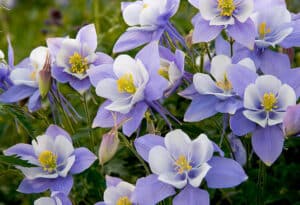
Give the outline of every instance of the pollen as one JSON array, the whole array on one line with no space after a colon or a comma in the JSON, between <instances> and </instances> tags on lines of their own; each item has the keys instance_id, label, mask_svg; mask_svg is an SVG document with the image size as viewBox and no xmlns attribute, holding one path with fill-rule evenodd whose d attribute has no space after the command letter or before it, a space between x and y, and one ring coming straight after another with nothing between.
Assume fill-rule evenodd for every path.
<instances>
[{"instance_id":1,"label":"pollen","mask_svg":"<svg viewBox=\"0 0 300 205\"><path fill-rule=\"evenodd\" d=\"M220 10L220 14L221 16L225 16L229 17L232 16L233 13L236 8L234 2L234 0L218 0L218 9Z\"/></svg>"},{"instance_id":2,"label":"pollen","mask_svg":"<svg viewBox=\"0 0 300 205\"><path fill-rule=\"evenodd\" d=\"M74 52L74 53L69 59L69 63L71 66L71 72L74 73L81 74L85 73L88 68L88 62L87 58L83 58L78 52Z\"/></svg>"},{"instance_id":3,"label":"pollen","mask_svg":"<svg viewBox=\"0 0 300 205\"><path fill-rule=\"evenodd\" d=\"M262 100L261 105L263 108L264 106L265 111L270 112L268 111L272 111L275 107L275 110L278 106L276 105L277 101L276 97L273 93L269 92L271 93L265 93Z\"/></svg>"},{"instance_id":4,"label":"pollen","mask_svg":"<svg viewBox=\"0 0 300 205\"><path fill-rule=\"evenodd\" d=\"M271 31L271 29L267 27L267 26L266 22L262 22L259 26L259 30L258 28L259 32L259 35L260 39L264 39L266 35L270 33Z\"/></svg>"},{"instance_id":5,"label":"pollen","mask_svg":"<svg viewBox=\"0 0 300 205\"><path fill-rule=\"evenodd\" d=\"M232 89L232 85L227 76L227 74L225 74L224 77L223 81L220 81L215 84L220 88L225 91L231 91Z\"/></svg>"},{"instance_id":6,"label":"pollen","mask_svg":"<svg viewBox=\"0 0 300 205\"><path fill-rule=\"evenodd\" d=\"M134 80L132 74L125 74L117 80L117 87L119 92L121 93L125 93L134 94L136 92L136 88L134 84Z\"/></svg>"},{"instance_id":7,"label":"pollen","mask_svg":"<svg viewBox=\"0 0 300 205\"><path fill-rule=\"evenodd\" d=\"M30 77L31 80L35 80L36 78L37 71L35 70L31 72Z\"/></svg>"},{"instance_id":8,"label":"pollen","mask_svg":"<svg viewBox=\"0 0 300 205\"><path fill-rule=\"evenodd\" d=\"M162 67L158 70L158 74L168 80L169 80L169 68L167 67Z\"/></svg>"},{"instance_id":9,"label":"pollen","mask_svg":"<svg viewBox=\"0 0 300 205\"><path fill-rule=\"evenodd\" d=\"M145 9L149 7L149 5L145 3L144 5L143 3L143 9Z\"/></svg>"},{"instance_id":10,"label":"pollen","mask_svg":"<svg viewBox=\"0 0 300 205\"><path fill-rule=\"evenodd\" d=\"M193 168L192 167L189 163L185 156L184 155L180 155L178 159L177 159L175 163L176 167L178 173L181 174L185 172L185 171L189 171Z\"/></svg>"},{"instance_id":11,"label":"pollen","mask_svg":"<svg viewBox=\"0 0 300 205\"><path fill-rule=\"evenodd\" d=\"M132 204L127 196L125 196L120 198L119 198L116 204L117 205L132 205Z\"/></svg>"},{"instance_id":12,"label":"pollen","mask_svg":"<svg viewBox=\"0 0 300 205\"><path fill-rule=\"evenodd\" d=\"M46 171L50 173L54 171L56 169L57 163L57 155L56 155L52 152L48 150L43 151L40 155L39 154L38 160L42 166L44 171Z\"/></svg>"}]
</instances>

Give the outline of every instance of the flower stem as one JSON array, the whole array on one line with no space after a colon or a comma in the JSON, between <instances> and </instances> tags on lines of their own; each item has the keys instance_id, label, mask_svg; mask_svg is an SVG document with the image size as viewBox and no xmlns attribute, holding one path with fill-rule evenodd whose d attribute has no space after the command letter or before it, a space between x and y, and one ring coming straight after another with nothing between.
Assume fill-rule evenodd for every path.
<instances>
[{"instance_id":1,"label":"flower stem","mask_svg":"<svg viewBox=\"0 0 300 205\"><path fill-rule=\"evenodd\" d=\"M140 162L144 168L146 172L147 175L151 175L149 174L151 173L147 165L137 152L134 148L132 142L130 142L126 136L119 132L119 135L121 138L126 147L131 151Z\"/></svg>"},{"instance_id":2,"label":"flower stem","mask_svg":"<svg viewBox=\"0 0 300 205\"><path fill-rule=\"evenodd\" d=\"M89 136L91 140L91 148L94 149L95 144L95 140L93 132L90 126L91 126L91 120L88 108L87 93L86 91L83 95L83 102L84 110L87 120L88 128L89 128L88 130Z\"/></svg>"},{"instance_id":3,"label":"flower stem","mask_svg":"<svg viewBox=\"0 0 300 205\"><path fill-rule=\"evenodd\" d=\"M264 189L266 178L266 167L262 161L260 161L259 164L258 181L257 185L258 187L259 192L258 190L257 194L257 204L259 205L263 205L264 203Z\"/></svg>"}]
</instances>

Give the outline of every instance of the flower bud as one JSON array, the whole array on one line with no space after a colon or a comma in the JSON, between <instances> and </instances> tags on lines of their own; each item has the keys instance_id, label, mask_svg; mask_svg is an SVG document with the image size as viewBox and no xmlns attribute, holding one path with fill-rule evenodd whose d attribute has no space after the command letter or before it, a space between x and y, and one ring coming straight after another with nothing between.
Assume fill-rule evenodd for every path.
<instances>
[{"instance_id":1,"label":"flower bud","mask_svg":"<svg viewBox=\"0 0 300 205\"><path fill-rule=\"evenodd\" d=\"M118 137L118 132L113 129L110 132L103 135L101 144L99 148L99 153L98 153L100 164L102 165L109 161L114 156L117 151L118 147L120 141Z\"/></svg>"},{"instance_id":2,"label":"flower bud","mask_svg":"<svg viewBox=\"0 0 300 205\"><path fill-rule=\"evenodd\" d=\"M283 122L283 130L286 137L297 135L300 135L300 104L297 105L288 107Z\"/></svg>"}]
</instances>

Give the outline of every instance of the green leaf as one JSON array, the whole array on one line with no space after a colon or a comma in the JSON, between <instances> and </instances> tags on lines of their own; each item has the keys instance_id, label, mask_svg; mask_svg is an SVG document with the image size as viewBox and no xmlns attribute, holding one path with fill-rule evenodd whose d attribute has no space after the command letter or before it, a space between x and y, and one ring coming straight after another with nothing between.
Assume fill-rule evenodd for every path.
<instances>
[{"instance_id":1,"label":"green leaf","mask_svg":"<svg viewBox=\"0 0 300 205\"><path fill-rule=\"evenodd\" d=\"M28 167L35 167L35 165L28 163L28 161L23 160L19 158L16 156L8 156L0 155L0 163L6 164L9 165L17 166Z\"/></svg>"}]
</instances>

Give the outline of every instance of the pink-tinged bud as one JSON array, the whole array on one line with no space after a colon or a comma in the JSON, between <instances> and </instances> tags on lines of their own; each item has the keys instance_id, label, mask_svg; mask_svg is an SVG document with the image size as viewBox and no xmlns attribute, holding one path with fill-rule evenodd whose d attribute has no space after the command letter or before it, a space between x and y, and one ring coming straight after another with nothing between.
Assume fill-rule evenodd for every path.
<instances>
[{"instance_id":1,"label":"pink-tinged bud","mask_svg":"<svg viewBox=\"0 0 300 205\"><path fill-rule=\"evenodd\" d=\"M51 87L51 62L49 52L48 54L43 68L40 72L39 70L39 76L38 80L39 86L39 90L42 98L46 97Z\"/></svg>"},{"instance_id":2,"label":"pink-tinged bud","mask_svg":"<svg viewBox=\"0 0 300 205\"><path fill-rule=\"evenodd\" d=\"M103 135L101 144L99 148L99 153L98 153L100 164L102 165L109 161L114 156L117 151L120 141L118 137L118 132L113 129L110 132Z\"/></svg>"},{"instance_id":3,"label":"pink-tinged bud","mask_svg":"<svg viewBox=\"0 0 300 205\"><path fill-rule=\"evenodd\" d=\"M300 104L297 105L288 107L283 122L283 129L286 137L298 135L300 135Z\"/></svg>"}]
</instances>

